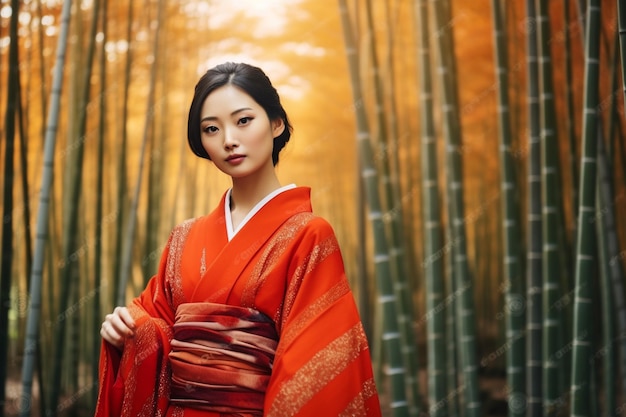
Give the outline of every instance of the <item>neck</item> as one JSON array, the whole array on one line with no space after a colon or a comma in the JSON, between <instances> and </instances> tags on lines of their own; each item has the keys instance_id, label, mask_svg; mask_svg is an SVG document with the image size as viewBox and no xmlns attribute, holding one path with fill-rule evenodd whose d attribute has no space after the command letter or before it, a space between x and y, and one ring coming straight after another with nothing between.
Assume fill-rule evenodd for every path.
<instances>
[{"instance_id":1,"label":"neck","mask_svg":"<svg viewBox=\"0 0 626 417\"><path fill-rule=\"evenodd\" d=\"M231 211L248 212L260 201L270 193L281 187L280 183L272 166L272 169L263 175L255 176L244 178L233 178L233 183L231 195Z\"/></svg>"}]
</instances>

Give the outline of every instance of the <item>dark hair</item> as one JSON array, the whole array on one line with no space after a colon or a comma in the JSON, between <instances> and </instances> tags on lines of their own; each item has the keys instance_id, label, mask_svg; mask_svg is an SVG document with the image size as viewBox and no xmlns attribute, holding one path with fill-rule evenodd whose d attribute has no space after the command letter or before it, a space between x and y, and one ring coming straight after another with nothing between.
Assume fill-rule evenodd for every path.
<instances>
[{"instance_id":1,"label":"dark hair","mask_svg":"<svg viewBox=\"0 0 626 417\"><path fill-rule=\"evenodd\" d=\"M270 121L282 119L285 127L282 133L274 139L272 158L274 166L278 163L279 153L290 139L292 128L277 92L264 72L259 68L248 64L227 62L210 69L201 77L196 86L194 96L189 110L188 127L188 142L193 153L202 158L211 159L201 143L200 120L200 113L204 102L208 95L218 88L229 84L234 85L252 97L265 111Z\"/></svg>"}]
</instances>

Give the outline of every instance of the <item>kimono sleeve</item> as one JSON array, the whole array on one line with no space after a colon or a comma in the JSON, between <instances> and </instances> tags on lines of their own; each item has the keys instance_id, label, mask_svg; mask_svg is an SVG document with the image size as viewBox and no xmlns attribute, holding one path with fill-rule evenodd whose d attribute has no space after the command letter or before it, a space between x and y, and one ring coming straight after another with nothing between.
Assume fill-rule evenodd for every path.
<instances>
[{"instance_id":1,"label":"kimono sleeve","mask_svg":"<svg viewBox=\"0 0 626 417\"><path fill-rule=\"evenodd\" d=\"M299 235L291 256L288 280L280 323L276 323L281 333L265 401L265 416L313 416L328 415L379 416L381 411L373 377L369 346L346 276L339 246L331 226L323 219L315 216Z\"/></svg>"},{"instance_id":2,"label":"kimono sleeve","mask_svg":"<svg viewBox=\"0 0 626 417\"><path fill-rule=\"evenodd\" d=\"M186 222L173 230L163 251L157 273L150 281L142 293L129 304L128 308L136 323L135 335L127 340L121 352L116 348L103 340L100 357L99 376L99 392L95 417L135 417L139 415L163 415L167 408L170 388L170 373L168 357L172 335L172 326L174 322L176 282L173 278L178 259L177 251L184 240Z\"/></svg>"}]
</instances>

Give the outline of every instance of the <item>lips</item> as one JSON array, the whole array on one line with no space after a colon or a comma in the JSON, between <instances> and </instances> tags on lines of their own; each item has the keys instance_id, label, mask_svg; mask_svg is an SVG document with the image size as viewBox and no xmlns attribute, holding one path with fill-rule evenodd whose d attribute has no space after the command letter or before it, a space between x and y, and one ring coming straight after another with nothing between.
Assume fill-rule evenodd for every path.
<instances>
[{"instance_id":1,"label":"lips","mask_svg":"<svg viewBox=\"0 0 626 417\"><path fill-rule=\"evenodd\" d=\"M232 164L236 164L242 162L245 157L245 155L236 154L232 154L226 158L226 161Z\"/></svg>"}]
</instances>

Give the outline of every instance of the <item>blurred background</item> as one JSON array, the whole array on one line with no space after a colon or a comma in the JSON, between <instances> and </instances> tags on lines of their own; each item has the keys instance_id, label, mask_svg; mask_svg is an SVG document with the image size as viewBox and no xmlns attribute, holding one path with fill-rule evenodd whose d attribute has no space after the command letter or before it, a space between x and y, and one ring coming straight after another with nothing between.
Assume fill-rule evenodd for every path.
<instances>
[{"instance_id":1,"label":"blurred background","mask_svg":"<svg viewBox=\"0 0 626 417\"><path fill-rule=\"evenodd\" d=\"M92 415L96 397L100 323L105 314L138 294L155 271L170 230L183 220L210 212L229 185L228 178L189 151L186 138L187 114L197 79L210 67L229 60L261 66L277 88L295 130L281 157L277 172L282 182L312 187L313 210L333 224L370 341L384 415L560 415L578 410L583 415L626 415L626 312L623 269L626 259L626 197L623 34L620 42L618 19L626 26L626 8L614 0L569 1L348 0L325 2L308 0L220 1L145 0L133 1L84 0L72 2L63 20L63 1L3 0L0 4L0 165L3 206L0 300L0 415ZM50 197L44 208L40 199L48 177ZM43 206L47 227L36 223Z\"/></svg>"}]
</instances>

